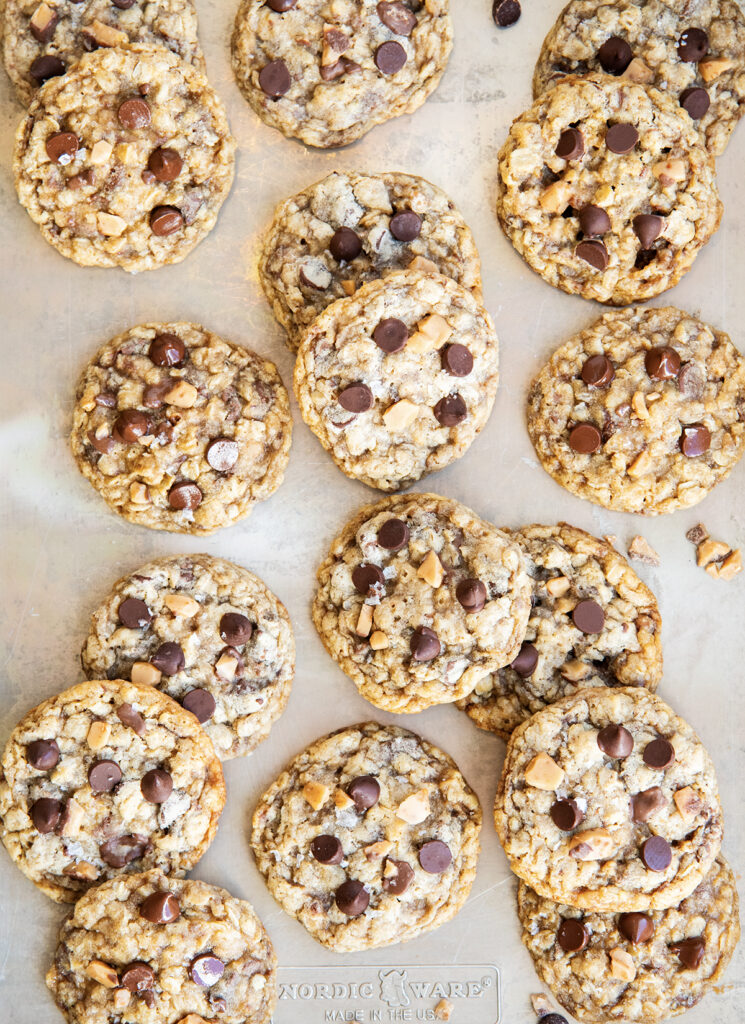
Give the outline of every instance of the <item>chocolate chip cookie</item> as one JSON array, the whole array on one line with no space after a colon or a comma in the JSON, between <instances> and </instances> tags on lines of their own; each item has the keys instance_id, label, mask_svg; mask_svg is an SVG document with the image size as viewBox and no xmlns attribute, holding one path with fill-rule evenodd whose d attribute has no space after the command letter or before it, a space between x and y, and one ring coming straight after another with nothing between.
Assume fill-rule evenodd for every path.
<instances>
[{"instance_id":1,"label":"chocolate chip cookie","mask_svg":"<svg viewBox=\"0 0 745 1024\"><path fill-rule=\"evenodd\" d=\"M276 960L269 937L250 904L233 897L224 889L195 880L179 880L155 870L110 880L81 897L60 932L55 958L46 980L62 1013L70 1024L102 1024L105 1020L138 1024L198 1024L218 1019L223 1024L267 1024L277 999Z\"/></svg>"},{"instance_id":2,"label":"chocolate chip cookie","mask_svg":"<svg viewBox=\"0 0 745 1024\"><path fill-rule=\"evenodd\" d=\"M340 730L314 743L292 761L259 802L253 817L252 849L272 895L318 942L338 952L358 951L407 941L450 920L465 902L475 875L482 815L478 799L448 755L410 731L393 726L368 723Z\"/></svg>"},{"instance_id":3,"label":"chocolate chip cookie","mask_svg":"<svg viewBox=\"0 0 745 1024\"><path fill-rule=\"evenodd\" d=\"M669 909L688 897L705 877L719 852L723 828L716 776L710 757L689 725L655 695L641 688L595 688L561 700L537 713L511 735L495 805L495 825L513 871L540 895L577 908L613 913Z\"/></svg>"},{"instance_id":4,"label":"chocolate chip cookie","mask_svg":"<svg viewBox=\"0 0 745 1024\"><path fill-rule=\"evenodd\" d=\"M257 576L236 564L204 554L167 557L149 563L117 582L109 596L92 616L90 633L81 653L82 666L89 678L122 678L157 686L197 716L222 760L250 753L267 735L287 703L294 673L295 648L291 623L285 607Z\"/></svg>"},{"instance_id":5,"label":"chocolate chip cookie","mask_svg":"<svg viewBox=\"0 0 745 1024\"><path fill-rule=\"evenodd\" d=\"M745 19L739 4L731 0L620 0L611 3L594 0L570 0L546 38L534 73L533 86L536 97L568 74L583 74L596 70L657 88L669 94L694 120L713 155L721 155L745 107Z\"/></svg>"},{"instance_id":6,"label":"chocolate chip cookie","mask_svg":"<svg viewBox=\"0 0 745 1024\"><path fill-rule=\"evenodd\" d=\"M733 955L740 933L736 881L728 864L720 855L693 893L676 906L666 910L625 913L582 912L536 895L523 881L518 887L518 913L523 929L522 938L535 963L538 974L564 1008L578 1020L590 1024L601 1024L618 1020L648 1024L682 1014L696 1003L719 982Z\"/></svg>"},{"instance_id":7,"label":"chocolate chip cookie","mask_svg":"<svg viewBox=\"0 0 745 1024\"><path fill-rule=\"evenodd\" d=\"M203 71L204 60L197 36L197 15L191 0L159 0L158 4L124 0L50 0L6 0L4 7L4 62L21 103L28 107L43 82L63 74L87 52L99 47L113 47L134 43L151 44L167 48Z\"/></svg>"},{"instance_id":8,"label":"chocolate chip cookie","mask_svg":"<svg viewBox=\"0 0 745 1024\"><path fill-rule=\"evenodd\" d=\"M677 284L719 225L722 209L716 185L714 161L696 127L676 98L628 80L595 73L586 77L568 76L541 96L513 124L499 159L500 192L496 209L504 232L528 265L553 286L588 299L620 306L650 298Z\"/></svg>"},{"instance_id":9,"label":"chocolate chip cookie","mask_svg":"<svg viewBox=\"0 0 745 1024\"><path fill-rule=\"evenodd\" d=\"M410 269L397 271L363 286L351 297L334 302L313 322L301 341L294 373L295 392L303 418L344 474L383 491L398 491L461 457L484 427L493 406L498 383L498 341L491 318L471 292L444 276Z\"/></svg>"},{"instance_id":10,"label":"chocolate chip cookie","mask_svg":"<svg viewBox=\"0 0 745 1024\"><path fill-rule=\"evenodd\" d=\"M532 525L510 534L525 554L527 572L532 582L532 607L524 641L514 662L480 680L473 692L457 704L481 727L505 738L531 715L561 698L590 687L639 686L655 691L662 675L661 619L655 597L626 562L609 544L573 526L561 522L555 526Z\"/></svg>"},{"instance_id":11,"label":"chocolate chip cookie","mask_svg":"<svg viewBox=\"0 0 745 1024\"><path fill-rule=\"evenodd\" d=\"M608 313L557 350L532 384L528 399L528 431L545 471L570 492L613 510L654 515L689 507L702 500L716 484L727 477L745 450L745 361L728 336L681 310L671 308L635 309Z\"/></svg>"},{"instance_id":12,"label":"chocolate chip cookie","mask_svg":"<svg viewBox=\"0 0 745 1024\"><path fill-rule=\"evenodd\" d=\"M0 837L19 869L45 893L58 902L74 902L86 889L121 874L155 867L177 877L194 867L213 839L226 797L222 771L212 744L194 716L153 686L114 680L83 682L40 704L19 722L7 743L0 766Z\"/></svg>"},{"instance_id":13,"label":"chocolate chip cookie","mask_svg":"<svg viewBox=\"0 0 745 1024\"><path fill-rule=\"evenodd\" d=\"M420 177L398 173L368 174L336 171L279 205L265 237L259 260L259 279L276 318L287 332L289 346L295 351L306 328L333 301L353 294L360 285L407 266L444 274L481 297L480 261L473 237L458 210L441 190Z\"/></svg>"},{"instance_id":14,"label":"chocolate chip cookie","mask_svg":"<svg viewBox=\"0 0 745 1024\"><path fill-rule=\"evenodd\" d=\"M45 237L62 255L83 266L120 267L132 273L180 262L212 229L233 181L235 147L222 104L202 72L167 49L139 44L127 47L101 48L86 54L64 75L50 79L39 91L15 138L15 181L19 199Z\"/></svg>"},{"instance_id":15,"label":"chocolate chip cookie","mask_svg":"<svg viewBox=\"0 0 745 1024\"><path fill-rule=\"evenodd\" d=\"M84 370L77 389L70 446L79 469L114 511L132 522L152 528L199 535L207 535L248 515L256 502L267 499L281 484L289 456L292 424L288 397L275 364L242 347L233 344L194 323L147 323L127 330L102 347Z\"/></svg>"},{"instance_id":16,"label":"chocolate chip cookie","mask_svg":"<svg viewBox=\"0 0 745 1024\"><path fill-rule=\"evenodd\" d=\"M402 713L418 712L433 704L452 702L469 694L483 677L514 660L520 649L529 615L531 583L519 544L460 504L433 494L414 494L389 498L361 510L344 528L318 572L318 586L313 607L313 620L327 650L356 685L363 697L381 709Z\"/></svg>"},{"instance_id":17,"label":"chocolate chip cookie","mask_svg":"<svg viewBox=\"0 0 745 1024\"><path fill-rule=\"evenodd\" d=\"M439 83L452 49L452 28L448 0L395 0L385 3L371 0L241 0L232 37L232 61L238 85L252 108L268 125L311 146L327 148L349 144L380 122L417 110Z\"/></svg>"}]
</instances>

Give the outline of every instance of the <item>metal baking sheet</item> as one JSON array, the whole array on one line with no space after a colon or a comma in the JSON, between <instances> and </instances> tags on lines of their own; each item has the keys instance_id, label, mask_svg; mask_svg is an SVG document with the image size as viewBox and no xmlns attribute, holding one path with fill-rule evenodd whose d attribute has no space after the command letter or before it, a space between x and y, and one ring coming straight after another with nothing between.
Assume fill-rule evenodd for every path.
<instances>
[{"instance_id":1,"label":"metal baking sheet","mask_svg":"<svg viewBox=\"0 0 745 1024\"><path fill-rule=\"evenodd\" d=\"M501 234L493 212L497 154L510 122L529 102L532 64L563 0L526 0L519 24L503 32L492 26L489 0L452 0L457 42L439 91L414 115L379 126L356 145L336 152L312 152L260 124L243 100L231 76L228 44L236 3L197 0L209 74L225 102L239 146L236 183L214 231L183 264L133 277L119 271L78 268L47 246L14 196L11 141L21 113L0 73L0 280L2 284L0 555L1 743L17 720L33 704L81 679L78 654L91 612L119 575L160 554L207 551L255 570L289 606L297 636L298 672L287 712L252 758L226 764L228 799L218 836L194 874L253 902L275 942L284 982L372 979L394 970L413 980L465 981L501 975L499 994L482 1017L479 1000L456 1000L452 1024L534 1024L529 995L542 989L521 941L514 907L515 886L491 824L491 808L504 753L502 741L479 731L454 708L441 707L413 716L391 716L372 709L324 652L308 615L316 567L348 515L376 495L340 474L296 414L290 466L282 489L243 523L201 540L137 528L111 514L76 470L67 445L74 385L84 362L103 341L136 322L155 319L193 319L276 360L289 386L293 360L258 288L255 269L256 242L277 201L336 168L406 171L423 175L449 191L473 228L483 261L486 304L495 319L501 342L501 383L493 416L466 457L424 483L427 488L461 500L500 525L564 519L600 535L613 532L624 542L640 531L661 554L661 567L638 569L660 599L664 623L665 675L659 692L698 729L718 768L726 822L725 851L740 878L745 862L745 802L742 797L745 708L742 632L745 619L745 573L730 583L713 581L697 567L684 531L699 520L732 546L745 545L745 463L698 508L649 521L602 510L565 493L537 466L524 425L524 398L529 381L555 346L601 313L600 307L555 291L528 270ZM469 901L454 921L407 945L342 957L325 950L277 907L253 864L248 843L249 816L258 797L290 757L323 733L370 717L411 727L452 754L480 796L485 814L482 857ZM43 982L65 911L35 890L1 852L0 1017L4 1024L38 1024L59 1019ZM678 287L659 300L699 313L745 348L745 177L745 132L743 125L720 162L720 184L725 210L722 228ZM686 1024L739 1024L745 999L745 956L741 947L718 991L686 1015ZM276 1024L317 1024L329 1010L365 1009L353 997L329 1008L315 990L311 999L281 1000ZM382 1021L430 1019L436 998L390 1007L377 996Z\"/></svg>"}]
</instances>

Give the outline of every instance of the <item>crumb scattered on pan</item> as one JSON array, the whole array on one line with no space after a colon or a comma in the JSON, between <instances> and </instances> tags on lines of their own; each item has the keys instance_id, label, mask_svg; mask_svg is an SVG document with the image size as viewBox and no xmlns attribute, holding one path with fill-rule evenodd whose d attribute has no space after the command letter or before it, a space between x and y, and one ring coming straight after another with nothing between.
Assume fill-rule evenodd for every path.
<instances>
[{"instance_id":1,"label":"crumb scattered on pan","mask_svg":"<svg viewBox=\"0 0 745 1024\"><path fill-rule=\"evenodd\" d=\"M551 1004L547 996L543 993L536 993L531 995L531 1001L534 1011L539 1018L551 1012Z\"/></svg>"},{"instance_id":2,"label":"crumb scattered on pan","mask_svg":"<svg viewBox=\"0 0 745 1024\"><path fill-rule=\"evenodd\" d=\"M712 540L707 529L703 524L699 523L686 533L687 539L697 546L697 565L703 568L711 576L716 579L731 580L742 571L743 566L741 549L731 549L727 543L720 541Z\"/></svg>"},{"instance_id":3,"label":"crumb scattered on pan","mask_svg":"<svg viewBox=\"0 0 745 1024\"><path fill-rule=\"evenodd\" d=\"M454 1007L450 1001L446 999L441 999L435 1007L434 1013L438 1020L449 1021Z\"/></svg>"},{"instance_id":4,"label":"crumb scattered on pan","mask_svg":"<svg viewBox=\"0 0 745 1024\"><path fill-rule=\"evenodd\" d=\"M627 547L629 557L648 565L656 567L660 565L660 556L641 535L636 535Z\"/></svg>"},{"instance_id":5,"label":"crumb scattered on pan","mask_svg":"<svg viewBox=\"0 0 745 1024\"><path fill-rule=\"evenodd\" d=\"M701 522L687 531L686 538L695 545L697 545L708 538L709 534L705 526Z\"/></svg>"}]
</instances>

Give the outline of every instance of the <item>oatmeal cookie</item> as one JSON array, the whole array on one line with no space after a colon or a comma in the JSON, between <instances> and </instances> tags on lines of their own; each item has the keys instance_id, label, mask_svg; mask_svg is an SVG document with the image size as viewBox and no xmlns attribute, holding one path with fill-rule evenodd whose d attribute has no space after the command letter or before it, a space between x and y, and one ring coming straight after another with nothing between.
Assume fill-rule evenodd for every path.
<instances>
[{"instance_id":1,"label":"oatmeal cookie","mask_svg":"<svg viewBox=\"0 0 745 1024\"><path fill-rule=\"evenodd\" d=\"M583 912L536 895L523 881L518 887L518 913L523 930L522 938L535 963L539 975L565 1009L584 1024L607 1024L610 1020L651 1024L687 1011L718 983L730 962L740 936L736 881L729 866L721 855L691 895L670 909L639 913Z\"/></svg>"},{"instance_id":2,"label":"oatmeal cookie","mask_svg":"<svg viewBox=\"0 0 745 1024\"><path fill-rule=\"evenodd\" d=\"M496 210L503 230L520 255L544 280L568 293L618 306L654 297L677 283L720 224L722 208L716 185L714 161L688 114L670 96L627 80L596 73L586 77L568 76L540 97L513 124L499 160L500 193Z\"/></svg>"},{"instance_id":3,"label":"oatmeal cookie","mask_svg":"<svg viewBox=\"0 0 745 1024\"><path fill-rule=\"evenodd\" d=\"M438 85L452 49L452 28L448 0L395 0L381 3L368 0L241 0L232 37L232 60L237 82L248 103L266 124L311 146L326 148L345 145L357 139L378 123L417 110Z\"/></svg>"},{"instance_id":4,"label":"oatmeal cookie","mask_svg":"<svg viewBox=\"0 0 745 1024\"><path fill-rule=\"evenodd\" d=\"M168 557L151 562L115 583L112 592L92 616L90 632L80 658L88 678L126 678L157 686L197 716L222 760L250 753L267 735L287 704L294 672L295 648L291 623L285 607L256 575L233 563L204 554Z\"/></svg>"},{"instance_id":5,"label":"oatmeal cookie","mask_svg":"<svg viewBox=\"0 0 745 1024\"><path fill-rule=\"evenodd\" d=\"M295 758L262 797L253 815L252 847L259 868L273 896L287 913L299 920L316 940L337 952L357 951L408 941L452 919L466 900L475 876L482 816L478 799L448 755L410 731L393 726L366 723L338 731L316 742Z\"/></svg>"},{"instance_id":6,"label":"oatmeal cookie","mask_svg":"<svg viewBox=\"0 0 745 1024\"><path fill-rule=\"evenodd\" d=\"M490 316L471 293L451 279L415 270L401 270L365 285L351 297L334 302L311 324L300 345L294 373L294 386L302 417L345 475L384 491L398 491L429 473L445 467L465 453L488 420L498 387L498 341Z\"/></svg>"},{"instance_id":7,"label":"oatmeal cookie","mask_svg":"<svg viewBox=\"0 0 745 1024\"><path fill-rule=\"evenodd\" d=\"M77 389L70 446L79 469L113 510L137 525L205 536L250 514L254 504L271 496L281 484L289 457L292 425L288 396L275 365L250 351L225 340L198 325L182 322L143 324L127 330L102 347L84 370Z\"/></svg>"},{"instance_id":8,"label":"oatmeal cookie","mask_svg":"<svg viewBox=\"0 0 745 1024\"><path fill-rule=\"evenodd\" d=\"M112 879L82 897L61 929L53 965L47 975L47 984L68 1024L108 1024L112 1020L138 1024L197 1024L218 1019L222 1024L267 1024L277 1000L276 960L270 939L250 904L232 896L224 889L196 880L179 880L155 870Z\"/></svg>"},{"instance_id":9,"label":"oatmeal cookie","mask_svg":"<svg viewBox=\"0 0 745 1024\"><path fill-rule=\"evenodd\" d=\"M532 525L510 534L525 553L527 571L532 583L532 606L524 642L513 663L482 679L471 694L457 704L479 727L496 733L506 739L514 729L533 714L561 698L590 687L639 686L655 691L662 675L661 621L656 599L626 561L609 544L573 526L561 522L555 526Z\"/></svg>"},{"instance_id":10,"label":"oatmeal cookie","mask_svg":"<svg viewBox=\"0 0 745 1024\"><path fill-rule=\"evenodd\" d=\"M705 877L719 852L723 827L716 775L710 757L689 725L655 695L642 688L595 688L561 700L534 715L511 735L495 805L495 825L513 871L540 895L577 908L609 913L668 909L686 899Z\"/></svg>"},{"instance_id":11,"label":"oatmeal cookie","mask_svg":"<svg viewBox=\"0 0 745 1024\"><path fill-rule=\"evenodd\" d=\"M178 877L193 867L213 840L226 797L222 771L212 744L194 716L154 687L116 680L83 682L40 704L23 718L10 736L0 763L0 837L20 870L44 892L58 902L73 902L88 888L120 874L154 867Z\"/></svg>"},{"instance_id":12,"label":"oatmeal cookie","mask_svg":"<svg viewBox=\"0 0 745 1024\"><path fill-rule=\"evenodd\" d=\"M534 73L533 88L535 97L567 75L601 71L663 90L679 103L695 121L712 155L722 154L745 107L745 18L738 2L728 0L570 0L546 38Z\"/></svg>"},{"instance_id":13,"label":"oatmeal cookie","mask_svg":"<svg viewBox=\"0 0 745 1024\"><path fill-rule=\"evenodd\" d=\"M19 199L46 239L64 256L83 266L120 267L132 273L180 262L212 229L233 181L235 146L222 105L202 72L162 47L137 45L102 49L84 55L67 74L51 79L42 87L17 132L14 163L15 181Z\"/></svg>"},{"instance_id":14,"label":"oatmeal cookie","mask_svg":"<svg viewBox=\"0 0 745 1024\"><path fill-rule=\"evenodd\" d=\"M379 708L398 713L418 712L433 704L452 702L469 694L481 678L513 660L520 649L529 615L531 584L519 544L459 503L433 494L414 494L389 498L359 511L331 546L331 552L318 571L319 583L313 606L313 620L327 650L356 685L363 697Z\"/></svg>"},{"instance_id":15,"label":"oatmeal cookie","mask_svg":"<svg viewBox=\"0 0 745 1024\"><path fill-rule=\"evenodd\" d=\"M671 307L650 309L637 308L608 313L556 350L533 383L528 398L527 420L530 437L544 469L570 492L612 510L654 515L692 506L703 499L716 484L727 477L745 450L745 361L726 335L683 311Z\"/></svg>"},{"instance_id":16,"label":"oatmeal cookie","mask_svg":"<svg viewBox=\"0 0 745 1024\"><path fill-rule=\"evenodd\" d=\"M259 278L275 317L287 332L289 346L296 351L305 329L332 301L353 294L359 286L395 270L410 267L438 272L458 282L481 298L480 260L471 231L452 202L439 188L416 176L399 173L367 174L336 171L279 205L265 237L259 260Z\"/></svg>"}]
</instances>

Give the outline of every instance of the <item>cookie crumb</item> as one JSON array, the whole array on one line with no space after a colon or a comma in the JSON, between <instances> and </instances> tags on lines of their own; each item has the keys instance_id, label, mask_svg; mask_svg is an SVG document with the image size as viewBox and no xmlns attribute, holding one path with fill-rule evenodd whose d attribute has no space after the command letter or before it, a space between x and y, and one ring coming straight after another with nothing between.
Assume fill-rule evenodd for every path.
<instances>
[{"instance_id":1,"label":"cookie crumb","mask_svg":"<svg viewBox=\"0 0 745 1024\"><path fill-rule=\"evenodd\" d=\"M437 1019L445 1021L449 1021L453 1010L453 1005L448 999L441 999L435 1007L434 1012Z\"/></svg>"},{"instance_id":2,"label":"cookie crumb","mask_svg":"<svg viewBox=\"0 0 745 1024\"><path fill-rule=\"evenodd\" d=\"M700 544L704 540L708 539L709 535L708 531L702 523L699 523L687 531L686 538L695 545Z\"/></svg>"},{"instance_id":3,"label":"cookie crumb","mask_svg":"<svg viewBox=\"0 0 745 1024\"><path fill-rule=\"evenodd\" d=\"M630 558L651 566L658 567L660 564L660 556L641 535L637 535L631 541L627 549Z\"/></svg>"},{"instance_id":4,"label":"cookie crumb","mask_svg":"<svg viewBox=\"0 0 745 1024\"><path fill-rule=\"evenodd\" d=\"M531 1003L534 1011L539 1018L542 1017L551 1012L551 1005L547 996L543 993L536 993L531 995Z\"/></svg>"},{"instance_id":5,"label":"cookie crumb","mask_svg":"<svg viewBox=\"0 0 745 1024\"><path fill-rule=\"evenodd\" d=\"M713 578L718 579L731 580L743 570L741 549L732 549L724 542L712 540L704 529L705 536L697 544L696 562L698 566L703 568ZM698 536L699 527L695 527L685 535L692 540L691 534Z\"/></svg>"},{"instance_id":6,"label":"cookie crumb","mask_svg":"<svg viewBox=\"0 0 745 1024\"><path fill-rule=\"evenodd\" d=\"M613 534L604 534L603 537L607 544L614 548L617 548L619 541L617 535Z\"/></svg>"}]
</instances>

